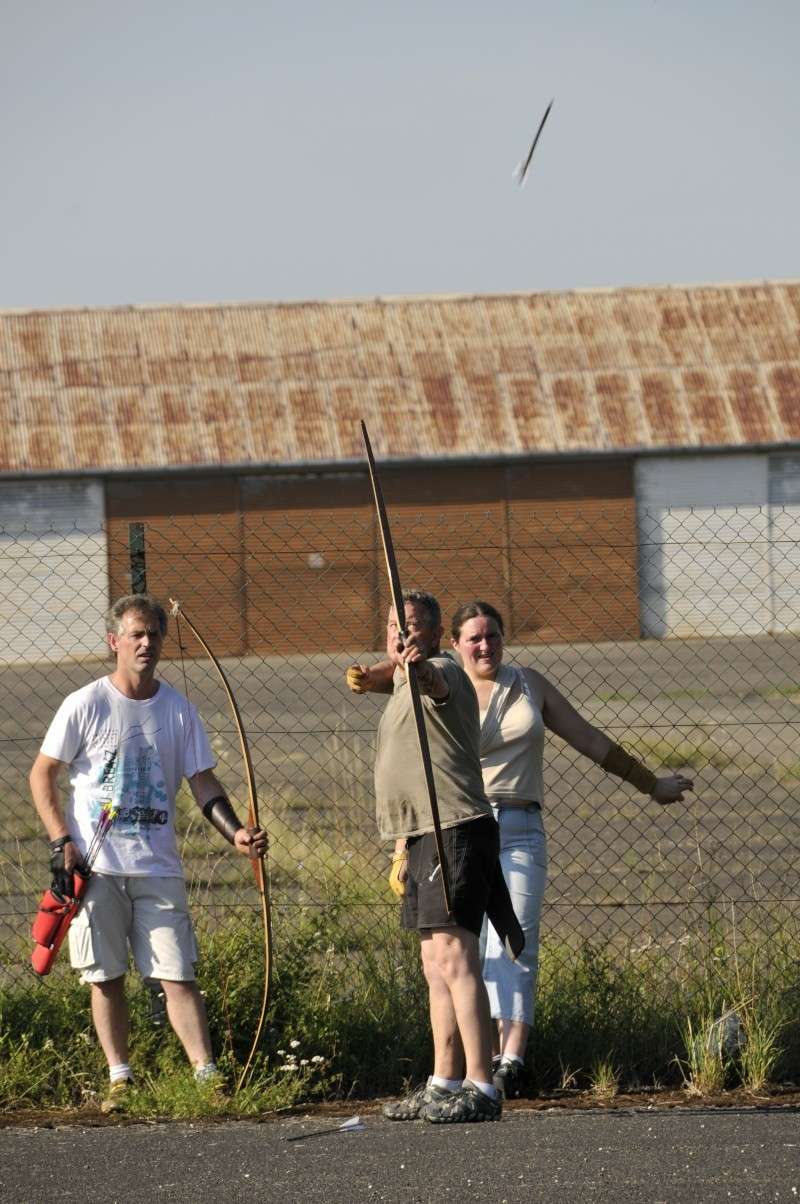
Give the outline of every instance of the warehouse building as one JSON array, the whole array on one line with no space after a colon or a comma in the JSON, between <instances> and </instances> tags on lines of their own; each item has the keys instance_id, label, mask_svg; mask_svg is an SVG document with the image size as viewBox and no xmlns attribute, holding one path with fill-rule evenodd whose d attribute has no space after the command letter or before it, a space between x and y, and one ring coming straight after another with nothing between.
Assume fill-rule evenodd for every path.
<instances>
[{"instance_id":1,"label":"warehouse building","mask_svg":"<svg viewBox=\"0 0 800 1204\"><path fill-rule=\"evenodd\" d=\"M378 456L404 578L433 584L447 606L478 592L503 603L517 642L705 636L798 629L800 502L800 282L500 296L0 313L0 548L6 661L97 651L96 613L130 584L129 523L146 524L148 585L203 613L217 647L227 654L378 646L384 579L358 427L365 418Z\"/></svg>"}]
</instances>

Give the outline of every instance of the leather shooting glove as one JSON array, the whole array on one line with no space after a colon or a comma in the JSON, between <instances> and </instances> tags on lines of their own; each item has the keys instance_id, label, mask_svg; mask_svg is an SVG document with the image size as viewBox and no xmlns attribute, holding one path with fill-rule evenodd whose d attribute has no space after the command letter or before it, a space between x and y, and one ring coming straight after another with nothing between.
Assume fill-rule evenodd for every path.
<instances>
[{"instance_id":1,"label":"leather shooting glove","mask_svg":"<svg viewBox=\"0 0 800 1204\"><path fill-rule=\"evenodd\" d=\"M49 845L50 853L51 891L62 898L72 898L74 895L73 868L67 869L65 865L65 846L73 841L70 835L66 835L51 841Z\"/></svg>"},{"instance_id":2,"label":"leather shooting glove","mask_svg":"<svg viewBox=\"0 0 800 1204\"><path fill-rule=\"evenodd\" d=\"M405 880L407 876L408 868L408 853L404 851L396 854L392 857L391 868L389 878L389 886L393 893L400 898L404 897L405 891Z\"/></svg>"},{"instance_id":3,"label":"leather shooting glove","mask_svg":"<svg viewBox=\"0 0 800 1204\"><path fill-rule=\"evenodd\" d=\"M346 682L349 689L357 694L361 694L371 691L371 686L369 669L361 665L351 665L346 672Z\"/></svg>"}]
</instances>

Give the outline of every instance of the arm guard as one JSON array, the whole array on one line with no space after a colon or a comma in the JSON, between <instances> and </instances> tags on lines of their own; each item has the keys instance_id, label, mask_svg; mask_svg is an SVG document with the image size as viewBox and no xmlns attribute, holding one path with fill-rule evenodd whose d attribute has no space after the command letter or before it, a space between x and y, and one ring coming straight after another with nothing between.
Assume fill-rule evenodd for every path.
<instances>
[{"instance_id":1,"label":"arm guard","mask_svg":"<svg viewBox=\"0 0 800 1204\"><path fill-rule=\"evenodd\" d=\"M629 754L619 744L613 744L600 765L604 770L621 778L643 793L651 794L657 782L656 776L644 765Z\"/></svg>"},{"instance_id":2,"label":"arm guard","mask_svg":"<svg viewBox=\"0 0 800 1204\"><path fill-rule=\"evenodd\" d=\"M223 836L232 845L236 834L243 826L239 821L227 797L220 795L209 800L202 806L202 814Z\"/></svg>"}]
</instances>

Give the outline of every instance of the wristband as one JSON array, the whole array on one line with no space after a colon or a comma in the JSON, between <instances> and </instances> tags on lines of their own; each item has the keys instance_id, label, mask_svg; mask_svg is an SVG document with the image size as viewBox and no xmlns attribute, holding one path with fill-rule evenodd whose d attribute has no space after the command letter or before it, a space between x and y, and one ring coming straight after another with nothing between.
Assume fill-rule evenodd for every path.
<instances>
[{"instance_id":1,"label":"wristband","mask_svg":"<svg viewBox=\"0 0 800 1204\"><path fill-rule=\"evenodd\" d=\"M202 807L202 814L223 836L231 844L235 844L235 835L243 826L239 821L227 797L222 795L209 799Z\"/></svg>"},{"instance_id":2,"label":"wristband","mask_svg":"<svg viewBox=\"0 0 800 1204\"><path fill-rule=\"evenodd\" d=\"M67 843L73 842L70 834L65 835L57 838L49 842L49 848L51 853L56 853L65 847Z\"/></svg>"},{"instance_id":3,"label":"wristband","mask_svg":"<svg viewBox=\"0 0 800 1204\"><path fill-rule=\"evenodd\" d=\"M604 770L619 777L628 782L638 790L649 795L655 787L658 779L647 767L628 753L619 744L612 744L601 765Z\"/></svg>"}]
</instances>

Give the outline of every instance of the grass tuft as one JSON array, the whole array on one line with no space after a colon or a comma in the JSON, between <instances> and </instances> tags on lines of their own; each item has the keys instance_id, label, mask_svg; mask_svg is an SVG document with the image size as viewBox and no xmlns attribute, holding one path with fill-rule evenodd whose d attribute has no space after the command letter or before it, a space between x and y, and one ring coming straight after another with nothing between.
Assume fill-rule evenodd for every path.
<instances>
[{"instance_id":1,"label":"grass tuft","mask_svg":"<svg viewBox=\"0 0 800 1204\"><path fill-rule=\"evenodd\" d=\"M688 1094L696 1096L706 1096L718 1094L724 1088L729 1060L724 1051L723 1043L715 1036L715 1026L718 1022L713 1018L707 1018L693 1024L691 1016L687 1016L681 1025L685 1056L674 1059L682 1072L684 1086Z\"/></svg>"},{"instance_id":2,"label":"grass tuft","mask_svg":"<svg viewBox=\"0 0 800 1204\"><path fill-rule=\"evenodd\" d=\"M594 1062L590 1070L591 1093L598 1099L603 1100L611 1099L618 1093L619 1085L619 1067L614 1064L613 1060L610 1055Z\"/></svg>"}]
</instances>

